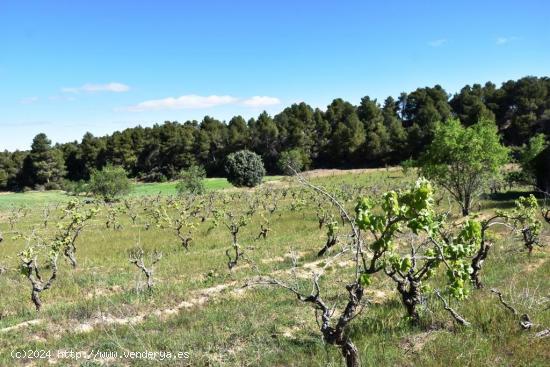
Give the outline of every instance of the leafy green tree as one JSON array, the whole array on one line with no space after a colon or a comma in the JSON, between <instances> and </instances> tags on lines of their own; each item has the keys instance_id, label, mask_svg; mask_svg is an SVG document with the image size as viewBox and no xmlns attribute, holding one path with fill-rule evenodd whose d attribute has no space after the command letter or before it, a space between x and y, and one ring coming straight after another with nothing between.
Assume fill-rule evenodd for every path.
<instances>
[{"instance_id":1,"label":"leafy green tree","mask_svg":"<svg viewBox=\"0 0 550 367\"><path fill-rule=\"evenodd\" d=\"M550 194L550 147L547 147L535 158L533 166L536 179L537 187L540 190L546 193L547 195ZM549 218L548 212L546 213L545 218Z\"/></svg>"},{"instance_id":2,"label":"leafy green tree","mask_svg":"<svg viewBox=\"0 0 550 367\"><path fill-rule=\"evenodd\" d=\"M451 119L446 123L437 125L434 139L418 162L421 169L421 174L437 183L444 188L454 197L461 207L463 216L468 215L474 199L486 186L488 180L500 174L502 166L508 162L509 150L501 144L495 124L489 121L481 121L468 127L463 127L458 119Z\"/></svg>"},{"instance_id":3,"label":"leafy green tree","mask_svg":"<svg viewBox=\"0 0 550 367\"><path fill-rule=\"evenodd\" d=\"M104 199L105 201L110 202L115 201L117 198L130 192L131 187L127 172L120 166L107 165L101 170L93 170L88 188L91 193Z\"/></svg>"},{"instance_id":4,"label":"leafy green tree","mask_svg":"<svg viewBox=\"0 0 550 367\"><path fill-rule=\"evenodd\" d=\"M242 150L227 156L225 167L228 181L235 186L240 187L244 186L249 187L254 187L261 183L264 175L265 175L265 169L261 157L255 153L247 150Z\"/></svg>"},{"instance_id":5,"label":"leafy green tree","mask_svg":"<svg viewBox=\"0 0 550 367\"><path fill-rule=\"evenodd\" d=\"M206 178L206 172L203 166L192 165L188 169L184 170L180 173L179 180L176 186L177 191L180 195L188 193L195 194L202 194L206 191L204 183L204 179Z\"/></svg>"},{"instance_id":6,"label":"leafy green tree","mask_svg":"<svg viewBox=\"0 0 550 367\"><path fill-rule=\"evenodd\" d=\"M292 175L296 172L300 172L309 166L309 158L304 152L299 149L293 149L282 152L279 157L278 164L280 170L287 175Z\"/></svg>"},{"instance_id":7,"label":"leafy green tree","mask_svg":"<svg viewBox=\"0 0 550 367\"><path fill-rule=\"evenodd\" d=\"M535 158L549 145L544 134L537 134L529 140L528 144L524 144L521 148L519 152L519 158L518 160L521 167L524 178L527 182L534 183L536 175L536 162Z\"/></svg>"}]
</instances>

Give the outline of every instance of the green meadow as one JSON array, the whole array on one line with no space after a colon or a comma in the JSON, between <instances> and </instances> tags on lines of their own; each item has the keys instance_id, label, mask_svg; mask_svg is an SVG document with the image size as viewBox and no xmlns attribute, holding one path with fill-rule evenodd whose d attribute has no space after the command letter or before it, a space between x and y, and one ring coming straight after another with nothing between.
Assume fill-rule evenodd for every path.
<instances>
[{"instance_id":1,"label":"green meadow","mask_svg":"<svg viewBox=\"0 0 550 367\"><path fill-rule=\"evenodd\" d=\"M354 271L345 255L334 262L316 256L326 239L326 229L318 229L319 202L339 220L335 207L292 179L271 176L258 189L232 189L225 179L208 179L206 185L209 191L205 196L181 199L183 203L204 202L205 218L189 217L191 239L189 249L183 248L174 229L162 221L154 221L159 212L174 218L175 183L137 184L126 199L132 210L123 211L123 202L100 206L98 214L83 228L76 242L78 266L74 270L62 255L58 260L58 274L51 287L40 294L43 306L38 313L30 299L30 283L20 270L19 253L38 238L53 238L69 197L61 192L35 192L0 195L0 231L3 235L0 284L0 366L51 366L344 366L339 349L323 342L314 310L286 289L253 283L260 276L276 277L309 293L312 273L321 272L320 286L327 303L342 308L343 287ZM486 288L471 291L468 299L450 304L472 324L468 328L456 324L435 296L428 292L422 304L420 325L412 326L406 321L404 309L394 284L384 274L376 274L365 292L367 300L362 311L350 325L348 332L357 346L363 366L546 366L550 358L548 339L534 337L535 332L549 325L550 264L547 247L536 248L530 257L516 236L504 229L496 229L492 234L493 247L481 274ZM309 181L332 192L342 191L350 198L342 200L351 212L357 196L375 196L388 190L401 188L415 181L416 177L396 169L312 176ZM231 270L227 266L232 247L231 234L214 212L245 213L255 201L256 210L237 235L243 257ZM524 188L515 188L513 192L483 199L476 208L477 215L491 215L496 209L512 207L514 198L526 192ZM143 248L145 265L150 267L154 251L162 251L162 257L154 266L152 291L147 289L144 274L129 261L129 250L137 246ZM528 313L535 326L532 331L522 330L517 320L490 291L496 287L520 313ZM451 210L453 219L460 220L458 208L440 190L436 195L440 211ZM42 278L46 280L52 270L43 254L38 255ZM26 207L25 212L12 224L8 219L15 207ZM13 358L14 352L44 351L33 358ZM432 282L437 288L446 276L440 268ZM261 225L270 227L265 239L260 237ZM340 224L339 235L344 239L348 229ZM157 353L154 360L144 357L145 351ZM131 358L123 353L141 352L140 357ZM104 358L93 358L92 351L101 351ZM45 207L51 208L44 226ZM332 255L339 251L336 247L328 252ZM548 230L545 226L543 236L546 241Z\"/></svg>"}]
</instances>

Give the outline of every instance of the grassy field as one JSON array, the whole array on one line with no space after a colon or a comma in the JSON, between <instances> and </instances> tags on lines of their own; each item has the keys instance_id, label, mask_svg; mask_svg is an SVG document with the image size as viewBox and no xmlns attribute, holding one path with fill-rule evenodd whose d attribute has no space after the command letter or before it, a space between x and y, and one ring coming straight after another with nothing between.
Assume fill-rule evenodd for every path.
<instances>
[{"instance_id":1,"label":"grassy field","mask_svg":"<svg viewBox=\"0 0 550 367\"><path fill-rule=\"evenodd\" d=\"M0 195L0 232L4 234L0 263L6 270L0 276L0 366L22 365L99 366L344 366L338 349L322 342L313 309L284 289L266 286L242 287L259 274L275 276L309 292L311 271L324 271L320 284L327 301L336 304L352 271L346 258L329 265L315 255L326 239L326 229L318 230L316 195L297 187L297 183L273 177L276 182L252 190L220 190L231 186L223 179L208 179L207 188L216 192L214 208L243 214L254 200L261 202L250 221L238 233L240 245L248 261L242 261L230 272L226 250L231 249L231 234L220 222L218 226L210 214L204 222L193 218L191 246L188 251L182 247L174 230L150 222L159 204L149 196L175 193L174 183L136 185L131 195L137 215L135 224L125 212L118 215L119 228L111 223L107 229L109 207L105 207L82 232L77 241L78 268L74 269L60 256L58 276L50 289L42 293L43 308L38 314L30 300L30 283L20 272L18 255L28 244L23 238L11 239L18 233L29 234L33 228L45 238L52 237L64 205L53 210L47 226L43 225L44 205L71 199L60 192L13 194ZM547 248L537 248L529 258L516 238L506 231L497 229L493 234L495 244L483 270L484 289L473 291L467 300L451 304L473 325L468 329L455 325L434 295L429 293L421 311L422 324L413 328L404 318L404 310L393 283L380 273L366 291L370 302L348 331L358 347L363 366L546 366L550 358L549 339L535 339L532 332L521 330L517 322L488 289L498 287L520 313L528 313L538 329L550 326L549 298L550 286L550 264ZM388 189L403 187L416 179L397 170L311 177L312 183L351 193L345 205L353 208L356 195L378 195ZM144 276L128 259L128 251L137 244L147 252L162 251L164 257L155 265L153 293L146 290ZM483 216L511 205L520 191L483 200L476 208ZM188 358L165 359L161 362L140 358L119 357L125 352L188 352ZM30 208L12 227L8 222L9 210L13 205ZM14 359L13 351L50 351L44 358ZM104 351L103 359L94 360L68 355L72 352ZM440 192L442 211L450 205L457 220L458 209ZM268 223L270 229L266 239L257 238L262 226ZM433 280L437 285L444 276L442 269ZM46 266L41 274L45 279L49 270Z\"/></svg>"},{"instance_id":2,"label":"grassy field","mask_svg":"<svg viewBox=\"0 0 550 367\"><path fill-rule=\"evenodd\" d=\"M54 202L64 202L71 199L62 191L35 192L33 191L24 193L0 193L0 209L5 209L14 206L25 206L34 207ZM131 197L150 196L161 194L162 195L174 195L177 193L176 186L177 182L154 183L139 183L133 184L130 195ZM208 191L212 191L230 188L233 186L224 178L209 178L205 180L205 186ZM282 178L279 176L265 176L264 182L276 181Z\"/></svg>"},{"instance_id":3,"label":"grassy field","mask_svg":"<svg viewBox=\"0 0 550 367\"><path fill-rule=\"evenodd\" d=\"M177 193L176 186L176 182L167 182L163 183L144 183L136 184L133 189L131 195L134 196L140 196L155 195L159 194L164 195L174 195ZM205 180L205 186L208 191L212 191L234 187L224 178L209 178ZM265 176L264 182L276 181L281 179L281 176Z\"/></svg>"},{"instance_id":4,"label":"grassy field","mask_svg":"<svg viewBox=\"0 0 550 367\"><path fill-rule=\"evenodd\" d=\"M37 192L15 193L0 193L0 209L6 210L7 209L14 206L16 207L27 206L36 208L37 207L48 203L68 201L68 197L61 191L50 191L46 192Z\"/></svg>"}]
</instances>

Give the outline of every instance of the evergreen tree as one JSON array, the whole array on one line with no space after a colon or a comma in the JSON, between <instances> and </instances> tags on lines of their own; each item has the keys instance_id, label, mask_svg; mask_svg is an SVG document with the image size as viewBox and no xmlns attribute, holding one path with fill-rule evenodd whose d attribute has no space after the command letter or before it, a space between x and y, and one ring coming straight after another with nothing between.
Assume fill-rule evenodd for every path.
<instances>
[{"instance_id":1,"label":"evergreen tree","mask_svg":"<svg viewBox=\"0 0 550 367\"><path fill-rule=\"evenodd\" d=\"M253 151L259 153L265 163L267 169L271 171L277 168L276 164L278 136L279 136L279 130L272 117L270 116L264 111L259 116L257 120L251 120L249 126L251 134L251 143Z\"/></svg>"},{"instance_id":2,"label":"evergreen tree","mask_svg":"<svg viewBox=\"0 0 550 367\"><path fill-rule=\"evenodd\" d=\"M376 100L372 100L367 96L362 99L357 111L358 117L362 122L365 130L366 138L363 150L363 159L374 164L389 161L390 143L390 137L384 121L384 116Z\"/></svg>"},{"instance_id":3,"label":"evergreen tree","mask_svg":"<svg viewBox=\"0 0 550 367\"><path fill-rule=\"evenodd\" d=\"M24 162L27 166L26 170L29 175L30 176L26 179L28 186L34 186L43 185L47 187L58 188L59 181L62 179L65 174L65 169L62 152L58 149L52 149L51 142L43 132L34 137L28 159Z\"/></svg>"},{"instance_id":4,"label":"evergreen tree","mask_svg":"<svg viewBox=\"0 0 550 367\"><path fill-rule=\"evenodd\" d=\"M457 94L451 99L450 104L455 114L465 126L469 126L481 120L495 120L495 114L489 109L485 103L486 100L485 95L485 89L478 84L475 84L471 87L468 85L461 89L460 93Z\"/></svg>"},{"instance_id":5,"label":"evergreen tree","mask_svg":"<svg viewBox=\"0 0 550 367\"><path fill-rule=\"evenodd\" d=\"M229 154L230 153L247 148L248 148L250 138L247 124L245 120L242 116L235 116L229 121L228 126L228 144L227 149Z\"/></svg>"},{"instance_id":6,"label":"evergreen tree","mask_svg":"<svg viewBox=\"0 0 550 367\"><path fill-rule=\"evenodd\" d=\"M315 136L315 131L316 123L314 115L314 110L303 102L299 104L294 104L275 116L274 120L279 130L279 152L299 149L302 153L306 155L309 161L312 154L312 147L316 141Z\"/></svg>"},{"instance_id":7,"label":"evergreen tree","mask_svg":"<svg viewBox=\"0 0 550 367\"><path fill-rule=\"evenodd\" d=\"M337 98L324 111L302 102L291 105L273 117L265 112L247 122L240 116L234 116L227 124L206 115L200 123L196 121L177 122L169 121L149 127L136 126L100 138L86 132L80 142L71 142L53 147L45 135L37 136L32 151L0 153L0 190L15 189L40 185L56 187L61 176L74 181L89 180L91 171L100 169L107 164L120 165L133 177L148 181L159 181L176 178L180 171L195 165L203 165L210 176L224 175L223 162L230 153L246 149L260 154L269 173L280 173L279 160L300 156L306 167L355 167L367 165L376 166L399 163L406 159L419 157L433 139L436 124L457 117L463 125L470 126L481 120L494 120L505 144L520 147L538 133L550 135L550 77L527 77L508 81L498 87L493 83L467 85L451 98L441 86L419 88L410 93L401 93L397 100L388 96L382 107L373 99L365 96L357 106Z\"/></svg>"},{"instance_id":8,"label":"evergreen tree","mask_svg":"<svg viewBox=\"0 0 550 367\"><path fill-rule=\"evenodd\" d=\"M331 154L334 163L342 165L349 165L358 161L358 153L360 148L365 141L365 131L363 125L357 116L356 109L353 105L340 99L335 99L328 107L325 116L331 127L332 134L330 140L329 150Z\"/></svg>"},{"instance_id":9,"label":"evergreen tree","mask_svg":"<svg viewBox=\"0 0 550 367\"><path fill-rule=\"evenodd\" d=\"M382 109L382 113L384 121L384 124L388 133L388 137L390 150L388 156L389 163L398 163L408 158L406 154L407 150L407 144L408 138L407 131L404 127L402 122L399 118L398 113L398 104L392 97L388 97L385 101Z\"/></svg>"},{"instance_id":10,"label":"evergreen tree","mask_svg":"<svg viewBox=\"0 0 550 367\"><path fill-rule=\"evenodd\" d=\"M100 168L104 165L100 162L102 154L105 149L105 142L95 137L88 131L83 137L80 146L80 154L81 166L83 170L82 172L73 174L73 177L78 177L81 179L88 180L92 171Z\"/></svg>"},{"instance_id":11,"label":"evergreen tree","mask_svg":"<svg viewBox=\"0 0 550 367\"><path fill-rule=\"evenodd\" d=\"M448 102L448 95L441 86L437 85L432 87L419 88L409 94L401 94L400 101L401 116L405 124L410 128L409 135L409 154L416 157L428 143L432 140L437 123L441 121L447 121L451 114L451 108Z\"/></svg>"}]
</instances>

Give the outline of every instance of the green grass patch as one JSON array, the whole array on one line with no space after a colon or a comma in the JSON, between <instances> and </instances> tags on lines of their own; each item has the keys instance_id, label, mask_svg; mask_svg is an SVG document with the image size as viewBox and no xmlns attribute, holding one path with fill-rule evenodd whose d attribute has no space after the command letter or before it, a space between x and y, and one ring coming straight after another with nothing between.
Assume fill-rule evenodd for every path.
<instances>
[{"instance_id":1,"label":"green grass patch","mask_svg":"<svg viewBox=\"0 0 550 367\"><path fill-rule=\"evenodd\" d=\"M52 191L33 191L22 193L0 193L0 210L8 208L13 206L20 207L24 206L29 207L38 207L49 203L64 202L70 200L70 196L66 195L65 191L57 190ZM154 196L159 194L163 196L168 195L175 195L177 192L176 188L177 182L171 181L172 182L154 183L136 183L132 185L131 191L128 196L132 197L145 196ZM208 191L214 191L234 187L224 178L207 178L205 181L205 186ZM282 176L265 176L264 182L276 181L282 179Z\"/></svg>"}]
</instances>

